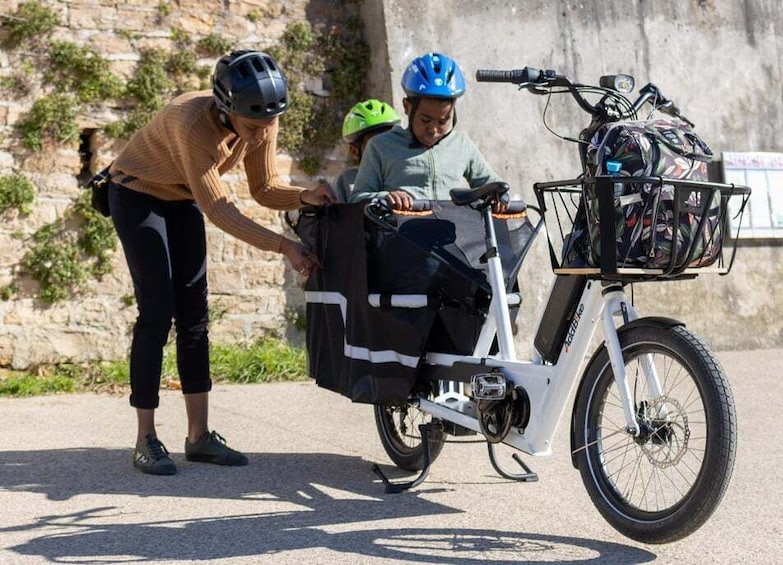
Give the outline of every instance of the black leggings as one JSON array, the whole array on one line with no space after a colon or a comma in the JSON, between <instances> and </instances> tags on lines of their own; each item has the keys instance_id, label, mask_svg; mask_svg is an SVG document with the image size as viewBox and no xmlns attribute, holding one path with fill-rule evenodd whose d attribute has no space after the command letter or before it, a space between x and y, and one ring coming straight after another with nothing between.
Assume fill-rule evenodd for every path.
<instances>
[{"instance_id":1,"label":"black leggings","mask_svg":"<svg viewBox=\"0 0 783 565\"><path fill-rule=\"evenodd\" d=\"M131 406L151 410L158 407L163 348L167 341L173 317L176 329L177 365L183 394L207 392L211 389L209 362L206 240L203 216L194 201L166 201L111 183L109 190L111 215L124 251L134 286L138 315L134 328L130 357Z\"/></svg>"}]
</instances>

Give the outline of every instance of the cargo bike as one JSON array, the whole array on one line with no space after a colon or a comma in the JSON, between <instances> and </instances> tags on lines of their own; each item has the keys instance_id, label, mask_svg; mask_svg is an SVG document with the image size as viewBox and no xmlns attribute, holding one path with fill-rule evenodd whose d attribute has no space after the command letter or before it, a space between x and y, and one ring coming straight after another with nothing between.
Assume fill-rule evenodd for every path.
<instances>
[{"instance_id":1,"label":"cargo bike","mask_svg":"<svg viewBox=\"0 0 783 565\"><path fill-rule=\"evenodd\" d=\"M527 68L512 71L478 70L478 82L507 82L539 95L570 94L593 119L577 140L584 172L575 179L535 184L536 206L509 201L507 184L494 183L475 189L452 189L450 202L418 202L416 212L404 214L390 209L383 201L305 209L289 223L324 264L306 282L308 369L317 384L359 402L374 404L376 426L385 451L398 468L419 473L412 481L391 481L377 465L373 468L391 493L419 486L450 436L474 435L486 442L489 459L500 476L517 481L536 481L537 475L519 455L550 456L558 423L569 408L570 457L599 513L622 534L644 543L664 543L681 539L699 528L717 508L730 482L736 451L736 415L729 381L714 353L679 320L639 313L629 298L631 286L692 278L707 273L728 274L734 258L741 215L751 191L747 187L706 181L706 163L712 154L674 104L649 83L632 103L625 95L633 89L632 76L602 76L598 86L578 84L554 72ZM535 333L532 359L517 358L513 329L522 295L517 276L535 236L545 231L555 277ZM515 470L500 464L494 448L500 443L514 448ZM669 119L637 119L643 107L670 115ZM502 214L493 214L499 202L507 206Z\"/></svg>"}]
</instances>

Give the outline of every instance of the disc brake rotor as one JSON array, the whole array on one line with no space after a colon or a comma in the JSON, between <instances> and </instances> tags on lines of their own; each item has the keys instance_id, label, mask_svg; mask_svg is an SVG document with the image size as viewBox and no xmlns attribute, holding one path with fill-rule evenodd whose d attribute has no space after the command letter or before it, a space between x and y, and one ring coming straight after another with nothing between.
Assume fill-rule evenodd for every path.
<instances>
[{"instance_id":1,"label":"disc brake rotor","mask_svg":"<svg viewBox=\"0 0 783 565\"><path fill-rule=\"evenodd\" d=\"M691 432L689 426L687 413L679 402L666 396L662 396L650 402L641 403L639 407L639 422L643 430L637 441L651 465L661 468L666 468L677 464L687 451Z\"/></svg>"}]
</instances>

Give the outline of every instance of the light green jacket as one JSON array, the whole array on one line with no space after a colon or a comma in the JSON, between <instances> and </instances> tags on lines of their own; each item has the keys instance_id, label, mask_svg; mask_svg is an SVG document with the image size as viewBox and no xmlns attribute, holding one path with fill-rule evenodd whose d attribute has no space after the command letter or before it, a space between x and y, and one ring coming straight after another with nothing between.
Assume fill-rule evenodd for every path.
<instances>
[{"instance_id":1,"label":"light green jacket","mask_svg":"<svg viewBox=\"0 0 783 565\"><path fill-rule=\"evenodd\" d=\"M367 145L359 167L350 201L355 202L367 200L377 196L384 196L394 190L405 190L415 199L428 200L450 200L449 190L467 186L476 188L490 182L501 180L485 160L476 146L464 132L455 129L433 147L425 148L418 144L409 130L397 125L393 129L373 137Z\"/></svg>"}]
</instances>

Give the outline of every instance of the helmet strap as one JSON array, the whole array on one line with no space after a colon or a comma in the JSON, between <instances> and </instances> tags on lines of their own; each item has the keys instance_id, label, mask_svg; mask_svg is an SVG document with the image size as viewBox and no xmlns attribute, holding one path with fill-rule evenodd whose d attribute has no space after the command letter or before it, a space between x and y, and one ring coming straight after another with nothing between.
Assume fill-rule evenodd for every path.
<instances>
[{"instance_id":1,"label":"helmet strap","mask_svg":"<svg viewBox=\"0 0 783 565\"><path fill-rule=\"evenodd\" d=\"M231 131L233 134L238 135L229 118L228 114L224 110L218 109L218 113L221 124Z\"/></svg>"}]
</instances>

